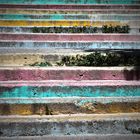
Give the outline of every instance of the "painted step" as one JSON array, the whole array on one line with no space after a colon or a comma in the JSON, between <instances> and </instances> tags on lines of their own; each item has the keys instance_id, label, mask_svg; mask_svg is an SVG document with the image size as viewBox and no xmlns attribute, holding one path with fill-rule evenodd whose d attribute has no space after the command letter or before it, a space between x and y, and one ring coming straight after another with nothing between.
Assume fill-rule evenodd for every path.
<instances>
[{"instance_id":1,"label":"painted step","mask_svg":"<svg viewBox=\"0 0 140 140\"><path fill-rule=\"evenodd\" d=\"M6 33L21 33L19 34L24 33L22 34L29 33L33 33L34 27L0 27L0 32L5 34ZM135 34L134 35L140 34L140 32L139 28L131 28L129 32L129 33L126 34L133 34L131 35ZM101 28L97 28L97 33L92 33L94 34L98 34L102 33ZM38 29L41 29L43 27L38 27ZM83 33L86 34L90 34L88 33ZM62 28L66 30L66 29L62 27Z\"/></svg>"},{"instance_id":2,"label":"painted step","mask_svg":"<svg viewBox=\"0 0 140 140\"><path fill-rule=\"evenodd\" d=\"M19 99L21 98L15 99L0 99L0 115L51 115L70 114L100 114L119 113L140 113L140 97L127 97L119 98L121 97L115 98L109 98L105 97L107 98L75 98L77 99L69 98L64 98L60 100L58 99L60 98L52 99L47 99L47 98L44 100L35 98L33 99ZM44 102L46 103L41 103Z\"/></svg>"},{"instance_id":3,"label":"painted step","mask_svg":"<svg viewBox=\"0 0 140 140\"><path fill-rule=\"evenodd\" d=\"M62 26L66 27L73 26L87 26L102 27L104 25L106 25L111 26L109 25L115 26L119 25L121 26L125 25L129 25L131 29L132 28L139 28L140 26L140 20L130 21L124 20L126 21L91 21L93 22L85 20L77 21L72 20L68 21L67 20L55 21L29 21L15 20L17 21L11 20L0 20L0 26L5 27L9 27L13 26L14 27L18 26L25 27L35 27L33 26L40 27L52 27L57 26L55 27Z\"/></svg>"},{"instance_id":4,"label":"painted step","mask_svg":"<svg viewBox=\"0 0 140 140\"><path fill-rule=\"evenodd\" d=\"M114 10L115 10L115 11L119 9L119 11L126 10L139 10L140 8L140 4L124 4L126 5L122 4L116 4L118 5L114 4L115 5L111 4L95 4L97 5L93 4L94 5L90 4L84 5L85 4L80 5L76 4L77 5L73 4L69 4L63 5L65 4L60 5L54 4L53 5L49 4L37 5L39 4L0 4L0 8L6 10L7 8L10 9L16 9L18 8L20 12L21 9L25 10L24 9L28 10L31 9L31 10L36 9L40 9L53 11L57 10L58 13L58 10L68 10L85 11L104 10L106 9L107 11Z\"/></svg>"},{"instance_id":5,"label":"painted step","mask_svg":"<svg viewBox=\"0 0 140 140\"><path fill-rule=\"evenodd\" d=\"M86 80L82 81L66 80L50 80L48 81L4 81L6 82L2 81L0 83L0 92L1 90L0 98L8 98L6 99L13 98L43 98L50 97L48 98L57 97L61 98L64 97L122 97L127 96L131 97L140 96L140 83L139 81L135 81L115 80Z\"/></svg>"},{"instance_id":6,"label":"painted step","mask_svg":"<svg viewBox=\"0 0 140 140\"><path fill-rule=\"evenodd\" d=\"M35 51L39 53L43 53L47 52L54 53L59 50L60 53L67 49L68 51L73 50L81 51L98 50L103 50L107 49L109 50L113 49L120 50L129 49L127 50L135 49L139 50L140 48L140 36L138 35L115 34L90 34L92 35L83 34L77 35L79 34L10 34L6 33L8 34L1 34L0 37L0 46L1 54L8 52L12 52L15 51L16 53L20 53L20 52L24 53L28 52L29 53L34 53ZM15 49L11 51L10 49Z\"/></svg>"},{"instance_id":7,"label":"painted step","mask_svg":"<svg viewBox=\"0 0 140 140\"><path fill-rule=\"evenodd\" d=\"M49 67L45 68L29 67L0 67L0 81L30 81L35 80L33 81L44 80L75 80L79 81L84 80L140 80L140 68L138 67Z\"/></svg>"},{"instance_id":8,"label":"painted step","mask_svg":"<svg viewBox=\"0 0 140 140\"><path fill-rule=\"evenodd\" d=\"M61 136L61 135L65 136L90 135L101 135L110 134L114 135L117 134L132 135L139 134L140 122L140 114L138 113L128 113L123 114L112 114L86 115L88 114L82 115L67 115L47 116L0 116L0 126L1 137L5 137L24 136L41 136L45 135L50 136Z\"/></svg>"},{"instance_id":9,"label":"painted step","mask_svg":"<svg viewBox=\"0 0 140 140\"><path fill-rule=\"evenodd\" d=\"M66 140L78 140L76 139L83 140L98 140L96 139L101 140L119 140L117 139L122 140L138 140L140 139L140 135L138 134L128 134L122 135L124 134L118 134L112 135L106 134L108 135L92 135L88 136L90 135L78 136L79 135L73 136L22 136L18 137L20 136L16 137L1 137L1 140L16 140L14 139L23 140L30 140L28 139L36 140L40 139L41 140L63 140L61 139Z\"/></svg>"},{"instance_id":10,"label":"painted step","mask_svg":"<svg viewBox=\"0 0 140 140\"><path fill-rule=\"evenodd\" d=\"M80 14L55 14L39 15L33 15L29 14L31 15L17 14L0 14L0 20L18 20L29 21L27 20L32 21L55 21L68 20L66 21L74 20L79 21L79 20L96 21L121 21L119 20L123 21L128 20L126 21L131 21L140 20L140 15L138 14L133 15L133 14L126 15L126 14L117 15L117 14L108 15L98 14L94 15L90 14L86 15Z\"/></svg>"},{"instance_id":11,"label":"painted step","mask_svg":"<svg viewBox=\"0 0 140 140\"><path fill-rule=\"evenodd\" d=\"M14 34L2 33L4 34L0 34L0 41L6 40L7 41L26 41L47 42L84 42L105 42L109 41L110 42L139 42L140 40L140 35L134 35L118 34L94 34L89 35L85 34L53 34L42 34L44 33L36 34Z\"/></svg>"},{"instance_id":12,"label":"painted step","mask_svg":"<svg viewBox=\"0 0 140 140\"><path fill-rule=\"evenodd\" d=\"M11 1L7 0L0 0L0 4L139 4L139 0L126 0L128 1L124 0L97 0L99 1L95 0L85 0L87 1L83 0L78 0L74 1L70 0L71 1L64 0L58 1L60 0L50 0L52 1L46 0L31 0L33 1L25 0L9 0Z\"/></svg>"}]
</instances>

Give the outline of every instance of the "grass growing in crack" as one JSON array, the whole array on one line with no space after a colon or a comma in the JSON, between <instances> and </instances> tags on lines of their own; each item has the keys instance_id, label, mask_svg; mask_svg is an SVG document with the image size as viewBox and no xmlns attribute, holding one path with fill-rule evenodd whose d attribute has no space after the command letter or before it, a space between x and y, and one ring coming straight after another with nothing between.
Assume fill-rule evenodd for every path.
<instances>
[{"instance_id":1,"label":"grass growing in crack","mask_svg":"<svg viewBox=\"0 0 140 140\"><path fill-rule=\"evenodd\" d=\"M48 62L39 62L41 63L36 62L36 63L29 65L32 66L40 66L41 67L52 66L52 64Z\"/></svg>"},{"instance_id":2,"label":"grass growing in crack","mask_svg":"<svg viewBox=\"0 0 140 140\"><path fill-rule=\"evenodd\" d=\"M68 66L140 66L140 58L137 56L132 56L134 55L128 56L123 54L122 56L122 54L110 53L102 53L94 52L96 53L92 53L88 55L84 55L68 56L64 56L61 61L56 64L59 66L65 66L63 65Z\"/></svg>"}]
</instances>

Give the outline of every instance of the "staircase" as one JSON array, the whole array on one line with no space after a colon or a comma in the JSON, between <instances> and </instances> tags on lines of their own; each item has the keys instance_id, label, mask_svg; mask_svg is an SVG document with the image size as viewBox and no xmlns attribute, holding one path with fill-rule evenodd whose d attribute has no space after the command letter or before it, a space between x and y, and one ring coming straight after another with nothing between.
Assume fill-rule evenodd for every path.
<instances>
[{"instance_id":1,"label":"staircase","mask_svg":"<svg viewBox=\"0 0 140 140\"><path fill-rule=\"evenodd\" d=\"M140 140L140 70L139 66L88 67L80 66L58 66L57 63L62 60L64 56L69 56L86 55L98 51L105 55L106 52L119 52L136 56L140 56L140 34L139 30L140 26L140 0L134 0L60 0L0 0L0 90L0 140L52 140L62 140L64 139L71 140ZM130 29L129 33L102 33L102 27L105 26L129 26ZM35 64L46 63L46 61L53 65L44 67L33 65ZM85 31L88 28L96 28L96 32L92 33ZM80 27L87 27L78 33ZM54 33L56 29L61 31Z\"/></svg>"}]
</instances>

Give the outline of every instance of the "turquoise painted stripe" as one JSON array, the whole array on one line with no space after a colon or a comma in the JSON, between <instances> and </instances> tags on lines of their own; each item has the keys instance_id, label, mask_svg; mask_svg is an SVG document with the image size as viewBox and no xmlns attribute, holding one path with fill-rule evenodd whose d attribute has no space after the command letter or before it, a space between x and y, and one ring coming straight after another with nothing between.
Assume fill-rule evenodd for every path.
<instances>
[{"instance_id":1,"label":"turquoise painted stripe","mask_svg":"<svg viewBox=\"0 0 140 140\"><path fill-rule=\"evenodd\" d=\"M130 87L93 87L71 87L67 86L47 87L39 87L27 86L23 86L21 87L11 87L13 88L7 87L0 87L0 98L14 98L23 97L30 98L34 97L38 98L51 97L102 97L100 96L107 97L117 97L124 96L122 97L131 96L140 96L140 87L136 86Z\"/></svg>"},{"instance_id":2,"label":"turquoise painted stripe","mask_svg":"<svg viewBox=\"0 0 140 140\"><path fill-rule=\"evenodd\" d=\"M140 2L139 0L0 0L1 5L2 4L7 4L5 3L10 4L139 4Z\"/></svg>"},{"instance_id":3,"label":"turquoise painted stripe","mask_svg":"<svg viewBox=\"0 0 140 140\"><path fill-rule=\"evenodd\" d=\"M99 21L112 20L140 20L140 15L114 15L116 14L110 15L90 15L74 14L68 15L70 14L54 14L38 15L29 15L15 14L17 15L11 14L0 14L0 19L7 20L40 20L38 21L44 20L42 21L47 20L45 21L50 20L95 20Z\"/></svg>"}]
</instances>

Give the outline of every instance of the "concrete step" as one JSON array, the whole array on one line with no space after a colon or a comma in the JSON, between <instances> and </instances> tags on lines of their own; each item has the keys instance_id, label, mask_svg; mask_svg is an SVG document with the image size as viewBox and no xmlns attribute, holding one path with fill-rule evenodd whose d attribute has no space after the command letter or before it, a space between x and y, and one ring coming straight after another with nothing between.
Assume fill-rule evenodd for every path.
<instances>
[{"instance_id":1,"label":"concrete step","mask_svg":"<svg viewBox=\"0 0 140 140\"><path fill-rule=\"evenodd\" d=\"M0 41L18 41L16 42L23 41L27 41L46 42L78 42L139 42L140 40L140 35L136 35L120 34L88 34L90 35L84 34L50 34L42 34L44 33L36 34L38 33L32 34L18 34L12 33L14 34L7 33L3 33L1 34L0 35Z\"/></svg>"},{"instance_id":2,"label":"concrete step","mask_svg":"<svg viewBox=\"0 0 140 140\"><path fill-rule=\"evenodd\" d=\"M118 134L131 134L129 135L139 134L140 122L140 114L138 113L126 113L122 114L102 114L86 115L88 114L82 115L63 115L51 116L53 115L47 116L0 116L0 126L1 137L26 136L41 136L45 135L50 136L59 136L63 135L65 136L70 135L74 136L78 135L82 136L91 135L96 135L113 134L111 135Z\"/></svg>"},{"instance_id":3,"label":"concrete step","mask_svg":"<svg viewBox=\"0 0 140 140\"><path fill-rule=\"evenodd\" d=\"M118 7L115 5L100 5L100 8L99 5L80 5L77 6L77 5L43 5L40 6L40 4L38 7L34 7L37 5L30 5L31 7L26 8L24 4L23 6L19 5L12 5L10 9L8 5L1 6L0 4L0 14L23 14L28 15L32 14L33 15L39 15L56 14L80 14L85 15L89 14L93 15L100 14L106 15L107 14L118 14L118 15L122 14L126 15L130 14L134 14L135 15L140 14L140 11L135 5L135 10L133 5L129 5L129 7L125 5L121 5ZM21 6L20 9L19 6ZM36 9L39 8L40 8L40 9ZM42 9L41 8L41 7L42 6ZM13 6L15 7L12 7ZM47 7L44 7L45 6ZM49 7L50 6L52 7ZM140 6L139 7L140 9Z\"/></svg>"},{"instance_id":4,"label":"concrete step","mask_svg":"<svg viewBox=\"0 0 140 140\"><path fill-rule=\"evenodd\" d=\"M72 26L87 26L102 27L104 25L106 25L111 26L109 25L115 26L119 25L121 26L125 25L129 25L131 29L132 28L139 28L140 26L140 20L131 21L127 20L123 21L96 21L80 20L81 21L72 20L66 21L68 20L52 21L40 21L36 20L32 21L14 20L16 21L12 20L0 20L0 26L5 27L9 27L13 26L14 27L18 26L25 27L35 27L33 26L40 27L46 27L63 26L67 27Z\"/></svg>"},{"instance_id":5,"label":"concrete step","mask_svg":"<svg viewBox=\"0 0 140 140\"><path fill-rule=\"evenodd\" d=\"M50 0L52 1L46 0L34 0L30 1L26 0L9 0L11 1L7 0L1 0L0 3L1 4L139 4L139 0L126 0L128 1L124 0L112 0L114 1L110 0L102 0L98 1L94 0L88 0L84 1L82 0L74 1L60 0L62 1L56 0Z\"/></svg>"},{"instance_id":6,"label":"concrete step","mask_svg":"<svg viewBox=\"0 0 140 140\"><path fill-rule=\"evenodd\" d=\"M73 52L81 52L104 51L108 50L120 51L129 51L133 50L138 51L140 50L140 41L135 41L127 40L126 42L112 41L94 42L85 42L83 39L83 42L76 42L69 41L65 42L64 40L63 42L57 41L59 42L53 41L37 41L24 41L26 40L20 41L15 41L1 40L0 43L0 54L18 53L27 54L31 53L30 54L47 53L51 54L58 53L58 51L61 55L64 51L65 55L68 51L68 53Z\"/></svg>"},{"instance_id":7,"label":"concrete step","mask_svg":"<svg viewBox=\"0 0 140 140\"><path fill-rule=\"evenodd\" d=\"M114 97L86 98L74 98L70 97L72 98L61 98L63 99L55 98L51 99L47 98L43 99L36 98L28 99L22 98L24 99L18 98L14 99L14 98L7 99L5 98L0 99L0 115L52 115L71 114L100 114L119 113L140 113L140 97Z\"/></svg>"},{"instance_id":8,"label":"concrete step","mask_svg":"<svg viewBox=\"0 0 140 140\"><path fill-rule=\"evenodd\" d=\"M30 140L28 139L35 140L98 140L96 139L101 140L119 140L117 139L122 140L138 140L140 139L140 135L138 134L128 134L122 135L124 134L117 134L111 135L107 134L109 135L94 135L78 136L79 135L73 136L26 136L10 137L1 137L1 140L16 140L14 139L19 140Z\"/></svg>"},{"instance_id":9,"label":"concrete step","mask_svg":"<svg viewBox=\"0 0 140 140\"><path fill-rule=\"evenodd\" d=\"M24 53L29 52L34 54L35 50L39 53L52 52L54 53L56 49L61 53L63 49L67 49L83 51L93 50L116 49L116 50L120 49L124 50L125 49L134 49L139 50L140 48L140 36L138 35L115 34L98 34L94 35L80 34L10 34L6 33L8 34L1 34L0 37L0 45L1 53L10 52L10 48L12 49L16 49L16 53L19 53L20 49L25 49L25 51L20 51ZM4 49L8 49L8 51L6 50Z\"/></svg>"},{"instance_id":10,"label":"concrete step","mask_svg":"<svg viewBox=\"0 0 140 140\"><path fill-rule=\"evenodd\" d=\"M31 20L34 21L55 21L68 20L66 21L74 20L78 21L82 20L93 21L111 21L109 20L116 21L126 21L124 20L131 21L135 21L140 20L140 15L138 14L131 14L127 15L122 13L121 15L115 14L111 14L107 15L103 14L98 14L94 15L90 14L83 14L85 15L81 14L50 14L38 15L32 14L28 15L22 14L0 14L0 20L16 20L31 21Z\"/></svg>"},{"instance_id":11,"label":"concrete step","mask_svg":"<svg viewBox=\"0 0 140 140\"><path fill-rule=\"evenodd\" d=\"M49 67L45 68L33 67L0 67L0 81L28 81L35 80L33 81L50 80L75 80L79 81L86 80L130 80L140 80L140 68L138 67Z\"/></svg>"},{"instance_id":12,"label":"concrete step","mask_svg":"<svg viewBox=\"0 0 140 140\"><path fill-rule=\"evenodd\" d=\"M140 82L138 81L115 80L85 80L81 81L67 80L51 80L47 81L1 81L0 84L0 92L1 90L0 98L35 98L33 97L39 98L43 98L48 97L50 98L55 97L61 97L59 98L66 97L117 97L140 96Z\"/></svg>"}]
</instances>

